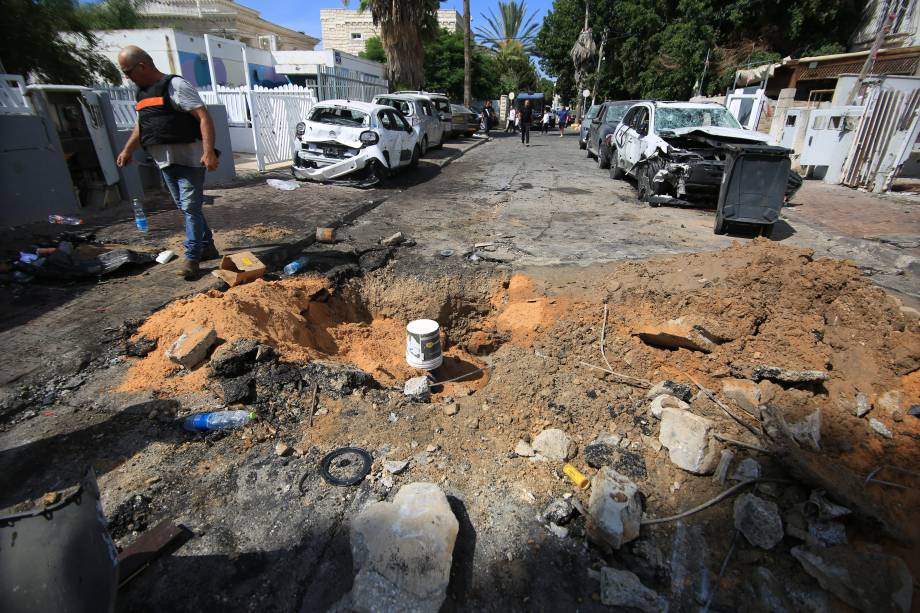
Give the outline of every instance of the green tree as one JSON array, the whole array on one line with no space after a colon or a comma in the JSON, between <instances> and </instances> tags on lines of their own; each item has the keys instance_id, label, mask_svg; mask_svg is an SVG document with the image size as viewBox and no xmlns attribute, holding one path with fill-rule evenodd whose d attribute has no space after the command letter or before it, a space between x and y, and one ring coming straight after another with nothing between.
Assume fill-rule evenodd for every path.
<instances>
[{"instance_id":1,"label":"green tree","mask_svg":"<svg viewBox=\"0 0 920 613\"><path fill-rule=\"evenodd\" d=\"M498 4L499 12L497 16L492 9L488 15L480 14L487 25L476 30L477 36L483 43L501 50L515 48L526 53L532 53L534 42L539 26L535 21L537 12L532 12L528 17L526 13L526 5L524 1L510 0L506 2L499 0Z\"/></svg>"},{"instance_id":2,"label":"green tree","mask_svg":"<svg viewBox=\"0 0 920 613\"><path fill-rule=\"evenodd\" d=\"M80 4L77 8L77 15L81 22L91 30L134 29L140 26L138 10L145 0L104 0L87 4Z\"/></svg>"},{"instance_id":3,"label":"green tree","mask_svg":"<svg viewBox=\"0 0 920 613\"><path fill-rule=\"evenodd\" d=\"M428 90L446 93L452 100L459 101L463 99L464 89L464 35L441 29L437 37L425 45L425 85ZM495 98L499 94L495 79L496 66L491 52L481 47L473 47L471 57L471 83L472 97L478 99Z\"/></svg>"},{"instance_id":4,"label":"green tree","mask_svg":"<svg viewBox=\"0 0 920 613\"><path fill-rule=\"evenodd\" d=\"M71 0L0 0L0 60L7 72L25 75L40 82L51 83L89 85L102 79L119 85L122 81L121 74L115 65L98 51L98 39L92 34L98 13L84 10Z\"/></svg>"},{"instance_id":5,"label":"green tree","mask_svg":"<svg viewBox=\"0 0 920 613\"><path fill-rule=\"evenodd\" d=\"M500 93L528 91L537 91L540 83L540 78L529 56L519 48L510 47L494 53L495 73Z\"/></svg>"},{"instance_id":6,"label":"green tree","mask_svg":"<svg viewBox=\"0 0 920 613\"><path fill-rule=\"evenodd\" d=\"M365 50L359 53L359 57L369 60L386 63L386 55L380 38L376 36L366 39L365 46Z\"/></svg>"}]
</instances>

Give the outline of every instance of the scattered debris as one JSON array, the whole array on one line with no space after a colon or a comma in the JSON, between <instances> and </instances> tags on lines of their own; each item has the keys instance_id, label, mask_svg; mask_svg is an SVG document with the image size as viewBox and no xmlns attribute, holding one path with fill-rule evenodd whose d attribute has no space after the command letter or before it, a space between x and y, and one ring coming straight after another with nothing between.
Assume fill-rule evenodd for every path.
<instances>
[{"instance_id":1,"label":"scattered debris","mask_svg":"<svg viewBox=\"0 0 920 613\"><path fill-rule=\"evenodd\" d=\"M429 384L429 378L424 375L411 378L406 381L404 385L404 394L414 400L421 402L427 402L431 396L431 392Z\"/></svg>"},{"instance_id":2,"label":"scattered debris","mask_svg":"<svg viewBox=\"0 0 920 613\"><path fill-rule=\"evenodd\" d=\"M792 434L795 441L814 451L820 451L821 431L821 410L817 409L812 413L805 417L802 421L795 424L789 424L789 429Z\"/></svg>"},{"instance_id":3,"label":"scattered debris","mask_svg":"<svg viewBox=\"0 0 920 613\"><path fill-rule=\"evenodd\" d=\"M730 477L732 481L746 481L760 478L762 470L760 464L752 458L746 458L740 462Z\"/></svg>"},{"instance_id":4,"label":"scattered debris","mask_svg":"<svg viewBox=\"0 0 920 613\"><path fill-rule=\"evenodd\" d=\"M907 613L911 608L913 581L907 566L900 558L876 551L865 551L857 552L844 546L838 546L821 549L798 547L791 548L791 554L799 561L806 572L817 580L821 586L849 605L866 613L885 612Z\"/></svg>"},{"instance_id":5,"label":"scattered debris","mask_svg":"<svg viewBox=\"0 0 920 613\"><path fill-rule=\"evenodd\" d=\"M725 379L722 384L722 395L736 404L750 414L755 416L759 416L759 407L762 402L763 395L760 387L755 383L749 380L743 379Z\"/></svg>"},{"instance_id":6,"label":"scattered debris","mask_svg":"<svg viewBox=\"0 0 920 613\"><path fill-rule=\"evenodd\" d=\"M541 432L533 439L532 446L533 450L538 454L548 459L552 460L565 461L572 455L572 444L570 439L562 430L556 429L546 429Z\"/></svg>"},{"instance_id":7,"label":"scattered debris","mask_svg":"<svg viewBox=\"0 0 920 613\"><path fill-rule=\"evenodd\" d=\"M683 410L690 410L690 405L676 397L669 394L663 394L655 397L650 404L649 411L653 416L660 419L663 408L669 408Z\"/></svg>"},{"instance_id":8,"label":"scattered debris","mask_svg":"<svg viewBox=\"0 0 920 613\"><path fill-rule=\"evenodd\" d=\"M246 251L224 256L217 270L212 271L212 274L225 282L232 287L258 279L263 277L267 269L265 265L251 252Z\"/></svg>"},{"instance_id":9,"label":"scattered debris","mask_svg":"<svg viewBox=\"0 0 920 613\"><path fill-rule=\"evenodd\" d=\"M332 451L322 458L320 465L320 474L330 485L343 486L351 486L360 483L370 472L373 461L372 456L365 450L353 447L344 447ZM332 474L334 468L338 474L344 472L341 476Z\"/></svg>"},{"instance_id":10,"label":"scattered debris","mask_svg":"<svg viewBox=\"0 0 920 613\"><path fill-rule=\"evenodd\" d=\"M692 322L684 318L678 318L659 324L645 326L632 333L647 344L668 349L678 349L682 348L705 353L710 353L723 340L713 334L700 323Z\"/></svg>"},{"instance_id":11,"label":"scattered debris","mask_svg":"<svg viewBox=\"0 0 920 613\"><path fill-rule=\"evenodd\" d=\"M202 326L197 326L182 334L166 351L166 356L171 360L187 369L191 369L203 361L217 338L214 328L206 328Z\"/></svg>"},{"instance_id":12,"label":"scattered debris","mask_svg":"<svg viewBox=\"0 0 920 613\"><path fill-rule=\"evenodd\" d=\"M610 467L602 467L592 480L592 488L589 503L589 519L587 529L588 538L600 546L615 549L619 549L625 544L639 536L642 508L639 487L626 477Z\"/></svg>"},{"instance_id":13,"label":"scattered debris","mask_svg":"<svg viewBox=\"0 0 920 613\"><path fill-rule=\"evenodd\" d=\"M920 417L920 405L912 405L908 410L907 414L910 416L919 417Z\"/></svg>"},{"instance_id":14,"label":"scattered debris","mask_svg":"<svg viewBox=\"0 0 920 613\"><path fill-rule=\"evenodd\" d=\"M872 408L868 398L864 393L858 393L856 397L855 406L855 415L858 417L862 417L868 413Z\"/></svg>"},{"instance_id":15,"label":"scattered debris","mask_svg":"<svg viewBox=\"0 0 920 613\"><path fill-rule=\"evenodd\" d=\"M375 611L379 610L408 611L436 613L445 600L459 524L443 491L432 483L411 483L400 488L392 502L379 502L369 505L351 521L351 549L356 576L346 602L339 602L341 610Z\"/></svg>"},{"instance_id":16,"label":"scattered debris","mask_svg":"<svg viewBox=\"0 0 920 613\"><path fill-rule=\"evenodd\" d=\"M688 385L675 382L671 380L664 380L652 386L646 394L646 398L653 399L660 395L667 394L675 397L686 403L691 402L693 395L693 388Z\"/></svg>"},{"instance_id":17,"label":"scattered debris","mask_svg":"<svg viewBox=\"0 0 920 613\"><path fill-rule=\"evenodd\" d=\"M262 344L257 340L249 338L242 338L222 345L215 350L209 362L212 376L229 377L235 377L251 371L256 362L273 358L275 353L271 347Z\"/></svg>"},{"instance_id":18,"label":"scattered debris","mask_svg":"<svg viewBox=\"0 0 920 613\"><path fill-rule=\"evenodd\" d=\"M275 446L275 453L277 456L284 457L291 454L292 450L286 443L282 442L278 442Z\"/></svg>"},{"instance_id":19,"label":"scattered debris","mask_svg":"<svg viewBox=\"0 0 920 613\"><path fill-rule=\"evenodd\" d=\"M570 500L562 498L557 498L550 502L540 515L541 520L545 522L563 526L569 523L572 519L578 515L578 512Z\"/></svg>"},{"instance_id":20,"label":"scattered debris","mask_svg":"<svg viewBox=\"0 0 920 613\"><path fill-rule=\"evenodd\" d=\"M751 544L766 549L771 549L782 540L784 534L782 521L776 504L752 494L747 493L739 496L734 505L734 527L740 531Z\"/></svg>"},{"instance_id":21,"label":"scattered debris","mask_svg":"<svg viewBox=\"0 0 920 613\"><path fill-rule=\"evenodd\" d=\"M727 477L730 466L734 458L734 453L728 449L723 449L717 466L714 473L714 480L721 484L726 482Z\"/></svg>"},{"instance_id":22,"label":"scattered debris","mask_svg":"<svg viewBox=\"0 0 920 613\"><path fill-rule=\"evenodd\" d=\"M665 408L662 412L659 440L669 451L670 460L680 468L696 474L709 474L714 471L721 455L721 446L712 434L713 421L684 410Z\"/></svg>"},{"instance_id":23,"label":"scattered debris","mask_svg":"<svg viewBox=\"0 0 920 613\"><path fill-rule=\"evenodd\" d=\"M596 439L584 447L583 453L584 461L591 467L596 468L612 465L615 459L618 450L618 446L622 439L619 435L608 433L601 433Z\"/></svg>"},{"instance_id":24,"label":"scattered debris","mask_svg":"<svg viewBox=\"0 0 920 613\"><path fill-rule=\"evenodd\" d=\"M270 178L265 181L267 185L276 189L287 191L292 191L300 188L299 182L295 180L283 180Z\"/></svg>"},{"instance_id":25,"label":"scattered debris","mask_svg":"<svg viewBox=\"0 0 920 613\"><path fill-rule=\"evenodd\" d=\"M392 235L381 240L380 243L385 246L395 246L401 244L404 240L404 236L402 232L397 232Z\"/></svg>"},{"instance_id":26,"label":"scattered debris","mask_svg":"<svg viewBox=\"0 0 920 613\"><path fill-rule=\"evenodd\" d=\"M525 441L521 440L516 444L514 451L515 454L520 457L533 457L535 454L535 452L531 445Z\"/></svg>"},{"instance_id":27,"label":"scattered debris","mask_svg":"<svg viewBox=\"0 0 920 613\"><path fill-rule=\"evenodd\" d=\"M386 460L384 463L384 470L389 473L394 475L402 473L409 465L409 460Z\"/></svg>"},{"instance_id":28,"label":"scattered debris","mask_svg":"<svg viewBox=\"0 0 920 613\"><path fill-rule=\"evenodd\" d=\"M585 489L590 485L590 481L587 477L571 464L566 463L563 467L564 474L580 489Z\"/></svg>"},{"instance_id":29,"label":"scattered debris","mask_svg":"<svg viewBox=\"0 0 920 613\"><path fill-rule=\"evenodd\" d=\"M824 382L828 379L828 373L824 371L814 370L789 370L773 366L758 366L753 369L752 376L753 380L758 381L765 379L778 382L792 384Z\"/></svg>"},{"instance_id":30,"label":"scattered debris","mask_svg":"<svg viewBox=\"0 0 920 613\"><path fill-rule=\"evenodd\" d=\"M899 390L891 390L879 395L874 405L883 413L883 415L896 422L903 421L904 413L901 408L902 398L902 392Z\"/></svg>"},{"instance_id":31,"label":"scattered debris","mask_svg":"<svg viewBox=\"0 0 920 613\"><path fill-rule=\"evenodd\" d=\"M873 430L882 436L889 439L893 438L893 435L890 429L882 422L875 418L869 418L869 424L872 430Z\"/></svg>"},{"instance_id":32,"label":"scattered debris","mask_svg":"<svg viewBox=\"0 0 920 613\"><path fill-rule=\"evenodd\" d=\"M61 493L58 491L54 491L45 494L41 499L41 503L45 506L56 504L61 498Z\"/></svg>"},{"instance_id":33,"label":"scattered debris","mask_svg":"<svg viewBox=\"0 0 920 613\"><path fill-rule=\"evenodd\" d=\"M144 532L150 519L152 498L139 493L131 496L118 505L108 520L108 530L113 540L117 541L130 534Z\"/></svg>"},{"instance_id":34,"label":"scattered debris","mask_svg":"<svg viewBox=\"0 0 920 613\"><path fill-rule=\"evenodd\" d=\"M157 339L151 339L143 335L141 335L134 340L127 340L125 344L125 354L134 357L143 357L155 350L157 346Z\"/></svg>"},{"instance_id":35,"label":"scattered debris","mask_svg":"<svg viewBox=\"0 0 920 613\"><path fill-rule=\"evenodd\" d=\"M635 574L627 570L619 570L604 566L601 571L601 602L608 606L634 608L649 613L666 613L668 609L668 602L656 592L644 586Z\"/></svg>"}]
</instances>

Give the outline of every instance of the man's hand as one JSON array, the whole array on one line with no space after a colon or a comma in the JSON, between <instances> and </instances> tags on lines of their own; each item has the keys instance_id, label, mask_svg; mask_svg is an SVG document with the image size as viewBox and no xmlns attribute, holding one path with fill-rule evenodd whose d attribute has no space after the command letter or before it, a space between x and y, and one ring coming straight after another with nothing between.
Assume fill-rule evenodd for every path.
<instances>
[{"instance_id":1,"label":"man's hand","mask_svg":"<svg viewBox=\"0 0 920 613\"><path fill-rule=\"evenodd\" d=\"M219 162L218 158L213 149L208 149L204 151L204 152L200 160L202 164L206 167L208 171L213 171L217 169Z\"/></svg>"},{"instance_id":2,"label":"man's hand","mask_svg":"<svg viewBox=\"0 0 920 613\"><path fill-rule=\"evenodd\" d=\"M127 165L132 163L133 159L132 154L127 152L126 150L122 150L118 155L116 159L116 163L118 167L123 167Z\"/></svg>"}]
</instances>

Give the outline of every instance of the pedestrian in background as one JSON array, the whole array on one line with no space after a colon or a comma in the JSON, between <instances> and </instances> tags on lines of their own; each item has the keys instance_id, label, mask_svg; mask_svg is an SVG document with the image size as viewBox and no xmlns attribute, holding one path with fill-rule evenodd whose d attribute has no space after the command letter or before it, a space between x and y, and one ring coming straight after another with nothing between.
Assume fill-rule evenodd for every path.
<instances>
[{"instance_id":1,"label":"pedestrian in background","mask_svg":"<svg viewBox=\"0 0 920 613\"><path fill-rule=\"evenodd\" d=\"M524 105L518 116L518 120L520 124L521 132L521 141L525 146L529 147L530 134L533 117L533 111L530 100L525 100Z\"/></svg>"},{"instance_id":2,"label":"pedestrian in background","mask_svg":"<svg viewBox=\"0 0 920 613\"><path fill-rule=\"evenodd\" d=\"M547 134L549 129L552 114L551 110L547 109L543 112L542 122L542 126L541 128L542 134Z\"/></svg>"},{"instance_id":3,"label":"pedestrian in background","mask_svg":"<svg viewBox=\"0 0 920 613\"><path fill-rule=\"evenodd\" d=\"M487 100L483 108L482 115L482 126L485 136L489 137L490 130L495 121L494 109L493 109L491 100Z\"/></svg>"},{"instance_id":4,"label":"pedestrian in background","mask_svg":"<svg viewBox=\"0 0 920 613\"><path fill-rule=\"evenodd\" d=\"M516 122L517 112L515 108L511 107L508 112L507 121L505 131L506 135L510 131L516 131Z\"/></svg>"},{"instance_id":5,"label":"pedestrian in background","mask_svg":"<svg viewBox=\"0 0 920 613\"><path fill-rule=\"evenodd\" d=\"M560 134L560 138L564 136L565 129L568 118L568 109L564 106L560 108L557 114L558 118Z\"/></svg>"},{"instance_id":6,"label":"pedestrian in background","mask_svg":"<svg viewBox=\"0 0 920 613\"><path fill-rule=\"evenodd\" d=\"M131 163L134 151L141 147L153 158L176 205L184 213L186 234L184 266L179 273L187 280L196 280L199 275L199 261L219 258L212 234L203 214L203 192L206 172L218 169L218 152L214 147L215 137L214 124L197 90L187 81L179 76L160 72L147 52L133 44L120 50L118 60L122 73L138 86L135 107L138 117L134 130L115 161L120 168Z\"/></svg>"}]
</instances>

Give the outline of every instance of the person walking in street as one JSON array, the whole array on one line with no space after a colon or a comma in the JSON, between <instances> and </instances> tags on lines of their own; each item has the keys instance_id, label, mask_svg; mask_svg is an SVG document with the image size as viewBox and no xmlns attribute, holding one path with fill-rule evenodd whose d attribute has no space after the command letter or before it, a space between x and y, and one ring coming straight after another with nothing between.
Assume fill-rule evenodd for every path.
<instances>
[{"instance_id":1,"label":"person walking in street","mask_svg":"<svg viewBox=\"0 0 920 613\"><path fill-rule=\"evenodd\" d=\"M529 147L531 125L533 118L533 111L530 100L525 100L524 106L519 114L518 119L520 123L521 133L521 141L525 146Z\"/></svg>"},{"instance_id":2,"label":"person walking in street","mask_svg":"<svg viewBox=\"0 0 920 613\"><path fill-rule=\"evenodd\" d=\"M511 107L508 112L507 121L505 131L506 135L509 131L516 131L516 120L517 112L515 108Z\"/></svg>"},{"instance_id":3,"label":"person walking in street","mask_svg":"<svg viewBox=\"0 0 920 613\"><path fill-rule=\"evenodd\" d=\"M491 100L487 100L483 108L482 115L482 124L484 133L487 138L489 137L489 133L492 126L495 121L495 115Z\"/></svg>"},{"instance_id":4,"label":"person walking in street","mask_svg":"<svg viewBox=\"0 0 920 613\"><path fill-rule=\"evenodd\" d=\"M120 168L131 163L134 152L141 147L153 158L176 205L184 213L186 234L184 260L180 273L187 281L199 278L199 262L219 258L212 234L203 214L203 191L206 172L217 170L219 152L214 148L215 136L214 125L205 105L195 88L187 81L179 76L160 72L147 52L133 44L120 50L118 60L122 73L138 86L135 108L139 117L134 130L115 162Z\"/></svg>"},{"instance_id":5,"label":"person walking in street","mask_svg":"<svg viewBox=\"0 0 920 613\"><path fill-rule=\"evenodd\" d=\"M568 119L568 109L564 106L560 108L557 114L558 116L559 129L560 133L560 139L564 136L566 124Z\"/></svg>"},{"instance_id":6,"label":"person walking in street","mask_svg":"<svg viewBox=\"0 0 920 613\"><path fill-rule=\"evenodd\" d=\"M542 118L541 127L541 131L544 135L548 133L549 128L552 114L551 110L545 109Z\"/></svg>"}]
</instances>

